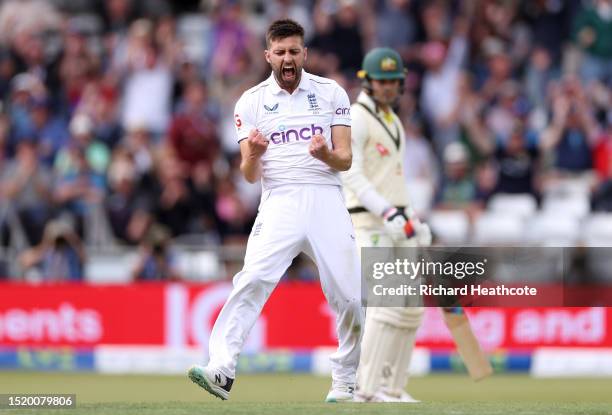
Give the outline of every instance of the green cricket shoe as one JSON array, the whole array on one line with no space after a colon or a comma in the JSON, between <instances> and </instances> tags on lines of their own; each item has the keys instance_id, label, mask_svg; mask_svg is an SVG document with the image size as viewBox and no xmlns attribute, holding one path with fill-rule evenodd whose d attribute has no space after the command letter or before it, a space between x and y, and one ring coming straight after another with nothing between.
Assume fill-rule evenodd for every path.
<instances>
[{"instance_id":1,"label":"green cricket shoe","mask_svg":"<svg viewBox=\"0 0 612 415\"><path fill-rule=\"evenodd\" d=\"M223 400L227 400L229 398L229 394L234 381L235 380L222 374L221 372L198 365L193 365L188 371L188 376L190 380L214 396Z\"/></svg>"}]
</instances>

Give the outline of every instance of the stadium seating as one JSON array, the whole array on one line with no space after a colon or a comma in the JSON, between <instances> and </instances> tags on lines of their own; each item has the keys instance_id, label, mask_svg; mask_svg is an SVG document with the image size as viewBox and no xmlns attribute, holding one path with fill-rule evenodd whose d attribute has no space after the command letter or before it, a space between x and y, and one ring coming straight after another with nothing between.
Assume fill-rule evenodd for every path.
<instances>
[{"instance_id":1,"label":"stadium seating","mask_svg":"<svg viewBox=\"0 0 612 415\"><path fill-rule=\"evenodd\" d=\"M534 196L530 194L495 194L489 202L488 209L492 212L496 212L502 214L516 215L524 219L534 214L537 209L537 202Z\"/></svg>"},{"instance_id":2,"label":"stadium seating","mask_svg":"<svg viewBox=\"0 0 612 415\"><path fill-rule=\"evenodd\" d=\"M521 243L524 238L524 220L516 215L505 213L489 212L485 212L475 221L474 225L473 242L478 245L511 245Z\"/></svg>"},{"instance_id":3,"label":"stadium seating","mask_svg":"<svg viewBox=\"0 0 612 415\"><path fill-rule=\"evenodd\" d=\"M580 223L577 217L570 214L568 215L556 210L547 210L533 216L528 222L526 229L526 240L534 244L549 246L572 246L576 244L580 236Z\"/></svg>"},{"instance_id":4,"label":"stadium seating","mask_svg":"<svg viewBox=\"0 0 612 415\"><path fill-rule=\"evenodd\" d=\"M562 196L546 196L543 202L543 210L547 212L558 213L562 214L565 216L570 216L576 219L584 219L590 211L590 202L587 195L577 194L569 194Z\"/></svg>"},{"instance_id":5,"label":"stadium seating","mask_svg":"<svg viewBox=\"0 0 612 415\"><path fill-rule=\"evenodd\" d=\"M433 211L427 219L432 231L434 238L436 244L447 245L460 245L464 243L468 240L470 226L468 217L466 213L462 211Z\"/></svg>"}]
</instances>

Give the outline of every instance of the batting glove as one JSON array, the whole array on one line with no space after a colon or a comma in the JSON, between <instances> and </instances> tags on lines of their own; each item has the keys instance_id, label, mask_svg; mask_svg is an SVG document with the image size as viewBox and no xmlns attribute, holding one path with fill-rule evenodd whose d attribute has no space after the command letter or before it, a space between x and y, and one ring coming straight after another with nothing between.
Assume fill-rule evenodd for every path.
<instances>
[{"instance_id":1,"label":"batting glove","mask_svg":"<svg viewBox=\"0 0 612 415\"><path fill-rule=\"evenodd\" d=\"M385 210L383 214L384 224L386 231L395 242L406 241L404 240L412 238L416 235L412 224L408 217L405 214L403 209L399 209L392 207Z\"/></svg>"},{"instance_id":2,"label":"batting glove","mask_svg":"<svg viewBox=\"0 0 612 415\"><path fill-rule=\"evenodd\" d=\"M383 214L384 224L386 231L395 242L401 242L414 239L418 246L427 246L431 245L432 238L430 229L428 225L421 222L416 216L413 218L408 217L403 209L399 209L392 207L385 210Z\"/></svg>"}]
</instances>

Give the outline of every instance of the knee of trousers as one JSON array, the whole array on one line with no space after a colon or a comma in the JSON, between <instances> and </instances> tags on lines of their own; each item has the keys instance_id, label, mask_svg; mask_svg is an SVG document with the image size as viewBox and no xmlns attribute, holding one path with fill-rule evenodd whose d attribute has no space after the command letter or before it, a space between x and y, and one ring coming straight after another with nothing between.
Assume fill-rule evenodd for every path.
<instances>
[{"instance_id":1,"label":"knee of trousers","mask_svg":"<svg viewBox=\"0 0 612 415\"><path fill-rule=\"evenodd\" d=\"M361 304L360 299L352 299L343 302L340 306L338 311L344 316L345 322L347 318L350 321L354 330L362 332L365 318L365 311Z\"/></svg>"},{"instance_id":2,"label":"knee of trousers","mask_svg":"<svg viewBox=\"0 0 612 415\"><path fill-rule=\"evenodd\" d=\"M424 313L424 307L372 307L367 309L367 313L368 319L372 319L376 321L388 324L394 327L408 329L415 329L419 327L422 321Z\"/></svg>"}]
</instances>

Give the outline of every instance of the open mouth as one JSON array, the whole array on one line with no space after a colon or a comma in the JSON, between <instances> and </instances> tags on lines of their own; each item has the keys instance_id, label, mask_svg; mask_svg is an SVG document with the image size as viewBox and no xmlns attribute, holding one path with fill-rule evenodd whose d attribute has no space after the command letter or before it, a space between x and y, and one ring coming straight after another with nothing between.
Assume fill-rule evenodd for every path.
<instances>
[{"instance_id":1,"label":"open mouth","mask_svg":"<svg viewBox=\"0 0 612 415\"><path fill-rule=\"evenodd\" d=\"M296 71L294 67L283 67L282 70L282 75L284 79L295 79L296 75Z\"/></svg>"}]
</instances>

